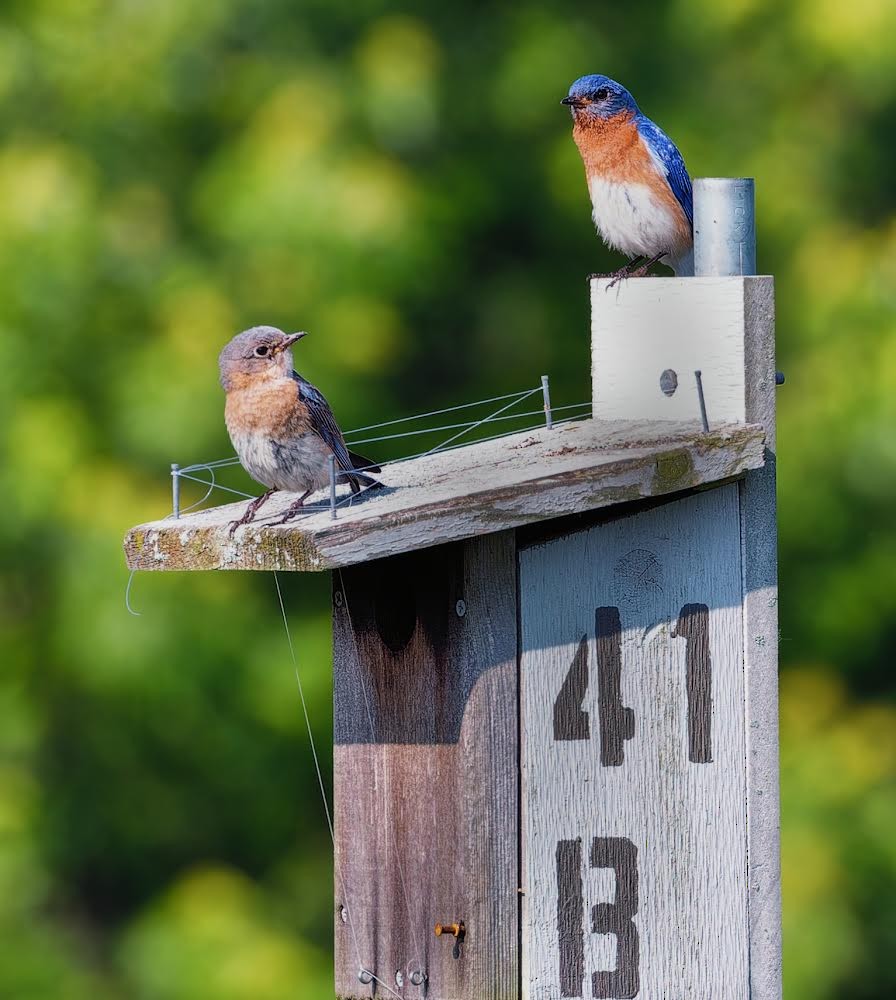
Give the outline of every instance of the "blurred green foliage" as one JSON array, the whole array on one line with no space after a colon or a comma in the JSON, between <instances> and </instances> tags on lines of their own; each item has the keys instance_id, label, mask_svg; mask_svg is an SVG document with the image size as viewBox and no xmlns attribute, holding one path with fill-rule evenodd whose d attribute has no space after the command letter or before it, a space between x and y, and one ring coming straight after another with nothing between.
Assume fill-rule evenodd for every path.
<instances>
[{"instance_id":1,"label":"blurred green foliage","mask_svg":"<svg viewBox=\"0 0 896 1000\"><path fill-rule=\"evenodd\" d=\"M0 996L28 1000L316 998L330 995L331 856L270 577L247 574L139 576L132 598L144 617L126 615L120 539L126 527L168 510L167 464L229 455L214 358L234 331L258 322L315 332L301 349L301 370L324 387L345 427L531 385L548 370L558 403L588 396L586 272L615 264L593 234L582 171L559 98L580 73L601 70L623 81L678 141L694 175L755 175L758 188L761 269L778 276L780 363L789 379L779 396L782 588L782 736L787 1000L870 999L896 995L896 721L891 678L896 621L896 186L896 5L889 0L669 0L665 3L392 4L368 0L5 0L0 23L0 418L3 439L0 599ZM284 580L315 727L326 746L331 716L327 584L320 578Z\"/></svg>"}]
</instances>

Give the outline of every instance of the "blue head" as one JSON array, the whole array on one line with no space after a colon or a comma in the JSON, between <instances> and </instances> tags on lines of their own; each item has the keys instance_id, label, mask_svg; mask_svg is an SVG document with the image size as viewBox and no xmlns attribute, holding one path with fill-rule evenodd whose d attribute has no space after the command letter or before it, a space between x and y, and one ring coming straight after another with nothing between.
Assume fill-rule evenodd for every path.
<instances>
[{"instance_id":1,"label":"blue head","mask_svg":"<svg viewBox=\"0 0 896 1000\"><path fill-rule=\"evenodd\" d=\"M560 103L569 106L574 120L580 124L608 119L624 113L637 114L639 110L634 98L623 86L606 76L598 74L591 74L580 78L571 85L568 95Z\"/></svg>"}]
</instances>

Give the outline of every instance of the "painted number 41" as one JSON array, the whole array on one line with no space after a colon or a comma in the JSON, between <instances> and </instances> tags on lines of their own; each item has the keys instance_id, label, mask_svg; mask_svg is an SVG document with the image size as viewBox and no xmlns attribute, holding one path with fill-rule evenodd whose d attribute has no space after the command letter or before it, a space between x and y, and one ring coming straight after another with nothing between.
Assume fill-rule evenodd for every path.
<instances>
[{"instance_id":1,"label":"painted number 41","mask_svg":"<svg viewBox=\"0 0 896 1000\"><path fill-rule=\"evenodd\" d=\"M624 742L634 737L634 714L632 709L623 705L621 695L622 633L619 608L614 607L598 607L595 616L600 756L602 766L621 766L624 762ZM706 604L692 603L682 606L672 637L686 639L686 671L688 758L692 763L710 763L712 759L711 730L712 702L712 673L708 632L709 610ZM583 636L553 707L553 738L559 742L591 739L590 714L581 707L589 682L588 647L587 636Z\"/></svg>"}]
</instances>

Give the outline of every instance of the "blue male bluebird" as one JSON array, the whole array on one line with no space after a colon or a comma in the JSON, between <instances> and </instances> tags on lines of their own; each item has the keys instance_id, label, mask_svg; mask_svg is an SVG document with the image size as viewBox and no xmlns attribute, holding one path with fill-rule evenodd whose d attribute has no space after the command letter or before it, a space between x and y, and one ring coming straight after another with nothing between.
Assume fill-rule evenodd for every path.
<instances>
[{"instance_id":1,"label":"blue male bluebird","mask_svg":"<svg viewBox=\"0 0 896 1000\"><path fill-rule=\"evenodd\" d=\"M242 517L231 524L231 535L239 525L250 523L263 503L277 490L302 493L287 510L279 524L295 516L311 493L329 483L329 457L335 455L339 481L348 481L353 493L382 484L357 470L362 467L378 473L379 468L347 449L343 435L323 394L294 370L291 347L307 334L303 332L288 334L274 327L257 326L238 334L224 347L219 357L220 382L226 393L225 422L243 468L268 491L251 501Z\"/></svg>"},{"instance_id":2,"label":"blue male bluebird","mask_svg":"<svg viewBox=\"0 0 896 1000\"><path fill-rule=\"evenodd\" d=\"M643 275L662 257L679 276L693 274L693 218L691 181L679 150L663 131L640 111L633 97L623 86L603 75L587 75L575 81L561 103L570 107L574 125L573 136L583 160L593 211L593 220L605 243L634 259L616 273L616 279L631 274Z\"/></svg>"}]
</instances>

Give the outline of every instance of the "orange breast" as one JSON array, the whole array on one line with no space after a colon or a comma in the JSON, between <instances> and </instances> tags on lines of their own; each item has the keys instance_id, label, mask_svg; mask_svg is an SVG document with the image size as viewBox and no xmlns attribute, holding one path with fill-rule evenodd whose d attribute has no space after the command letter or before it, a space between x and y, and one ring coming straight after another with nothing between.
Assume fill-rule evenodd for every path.
<instances>
[{"instance_id":1,"label":"orange breast","mask_svg":"<svg viewBox=\"0 0 896 1000\"><path fill-rule=\"evenodd\" d=\"M226 395L225 418L228 428L243 433L257 432L267 434L278 431L293 420L299 403L296 383L290 379L279 378L271 380L257 380L234 389Z\"/></svg>"},{"instance_id":2,"label":"orange breast","mask_svg":"<svg viewBox=\"0 0 896 1000\"><path fill-rule=\"evenodd\" d=\"M579 149L588 176L598 175L606 181L622 183L650 183L656 177L656 168L640 136L632 114L628 112L607 119L599 119L583 124L576 122L573 132L574 139Z\"/></svg>"}]
</instances>

